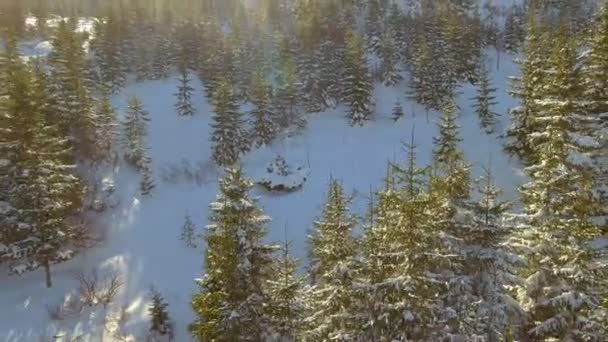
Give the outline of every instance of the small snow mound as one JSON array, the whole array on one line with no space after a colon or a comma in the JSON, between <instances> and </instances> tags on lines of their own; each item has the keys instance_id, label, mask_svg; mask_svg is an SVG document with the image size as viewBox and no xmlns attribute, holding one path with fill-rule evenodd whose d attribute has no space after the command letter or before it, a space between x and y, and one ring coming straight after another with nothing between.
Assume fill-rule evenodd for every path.
<instances>
[{"instance_id":1,"label":"small snow mound","mask_svg":"<svg viewBox=\"0 0 608 342\"><path fill-rule=\"evenodd\" d=\"M292 192L301 188L306 181L309 174L309 170L301 166L299 166L293 171L283 157L279 156L266 168L266 173L257 178L256 182L265 188L270 191L285 192Z\"/></svg>"},{"instance_id":2,"label":"small snow mound","mask_svg":"<svg viewBox=\"0 0 608 342\"><path fill-rule=\"evenodd\" d=\"M49 41L43 41L39 43L34 47L34 50L38 56L45 56L49 54L53 50L52 43Z\"/></svg>"}]
</instances>

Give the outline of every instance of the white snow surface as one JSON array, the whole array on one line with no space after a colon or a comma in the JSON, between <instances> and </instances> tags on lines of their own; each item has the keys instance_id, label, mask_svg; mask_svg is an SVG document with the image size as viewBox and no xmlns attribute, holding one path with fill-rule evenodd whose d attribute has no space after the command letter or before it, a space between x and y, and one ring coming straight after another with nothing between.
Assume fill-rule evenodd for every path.
<instances>
[{"instance_id":1,"label":"white snow surface","mask_svg":"<svg viewBox=\"0 0 608 342\"><path fill-rule=\"evenodd\" d=\"M210 160L210 120L212 109L204 97L201 85L194 81L196 116L180 117L175 112L173 95L178 83L176 77L170 80L132 83L114 99L114 104L123 115L129 96L139 95L150 115L147 143L151 155L156 187L149 198L139 196L139 175L122 160L116 167L99 171L99 179L111 179L116 186L117 207L96 215L95 229L105 229L104 241L67 262L52 267L54 287L45 289L43 272L38 271L10 277L0 268L0 342L49 341L52 335L62 336L54 341L67 341L68 337L83 336L85 341L114 341L115 330L142 341L149 327L147 314L148 292L151 285L160 291L169 304L170 317L175 321L175 341L190 341L186 326L194 319L188 302L196 289L195 279L203 274L203 246L194 249L185 247L179 238L185 215L190 215L200 234L206 225L209 208L217 193L217 181L222 173ZM273 194L254 188L252 196L260 196L259 204L272 219L268 227L268 241L283 241L285 225L297 257L304 259L306 255L306 237L314 219L320 215L330 177L339 179L348 193L353 195L352 211L364 215L370 188L379 189L389 161L404 161L406 157L401 144L409 141L414 126L419 165L431 162L432 139L437 130L438 113L426 111L405 98L407 84L406 80L395 87L375 86L376 113L374 119L363 127L349 127L344 107L309 116L309 125L302 135L284 139L266 147L252 151L243 158L242 163L246 175L252 177L280 155L291 161L306 161L311 168L305 186L299 191L287 194ZM506 198L516 200L516 187L525 181L520 165L503 153L500 134L509 124L507 110L517 104L506 92L507 76L517 74L517 67L503 54L500 69L493 68L493 83L499 90L496 111L502 114L497 134L487 135L479 128L478 119L471 107L475 89L467 84L459 97L462 146L476 176L482 175L482 166L490 162L498 182L504 189ZM109 309L93 308L60 320L49 319L48 307L65 301L78 287L77 274L94 268L106 272L117 271L122 274L124 286ZM162 176L163 170L184 164L197 165L196 178L180 177L171 181ZM405 116L396 123L390 118L392 106L398 98L404 106ZM121 328L116 326L115 313L124 308L127 312Z\"/></svg>"}]
</instances>

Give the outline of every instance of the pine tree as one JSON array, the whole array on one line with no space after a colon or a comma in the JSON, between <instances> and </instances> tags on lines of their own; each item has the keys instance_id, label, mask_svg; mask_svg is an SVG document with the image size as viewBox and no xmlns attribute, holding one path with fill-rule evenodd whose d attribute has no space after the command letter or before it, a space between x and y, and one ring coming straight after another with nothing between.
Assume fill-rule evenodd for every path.
<instances>
[{"instance_id":1,"label":"pine tree","mask_svg":"<svg viewBox=\"0 0 608 342\"><path fill-rule=\"evenodd\" d=\"M98 120L97 145L100 153L107 162L114 158L115 151L114 147L118 137L118 127L116 114L111 102L110 93L110 89L102 89L102 96L97 111Z\"/></svg>"},{"instance_id":2,"label":"pine tree","mask_svg":"<svg viewBox=\"0 0 608 342\"><path fill-rule=\"evenodd\" d=\"M253 126L253 136L252 140L253 144L259 147L263 145L267 145L273 140L275 133L275 129L273 119L274 115L271 102L272 91L261 71L257 71L253 77L253 81L252 88L250 92L251 101L254 106L250 113Z\"/></svg>"},{"instance_id":3,"label":"pine tree","mask_svg":"<svg viewBox=\"0 0 608 342\"><path fill-rule=\"evenodd\" d=\"M372 103L372 84L368 68L362 39L356 32L350 32L347 37L346 58L346 78L344 81L344 98L349 107L348 117L350 121L351 125L363 125L366 121L370 119L372 111L371 107Z\"/></svg>"},{"instance_id":4,"label":"pine tree","mask_svg":"<svg viewBox=\"0 0 608 342\"><path fill-rule=\"evenodd\" d=\"M521 219L525 227L517 234L516 245L526 258L527 264L521 272L525 282L519 293L519 299L530 318L526 331L532 339L568 339L599 340L603 334L601 328L593 319L606 313L600 306L601 284L606 281L607 271L593 267L598 260L598 255L589 245L589 241L599 237L600 231L589 221L594 209L590 175L582 169L578 162L583 152L577 142L577 122L580 117L582 91L577 69L576 48L562 30L555 41L555 47L550 59L551 72L547 76L543 98L537 99L538 110L532 124L543 126L543 131L528 136L529 144L535 146L536 153L533 164L525 169L532 181L521 188L521 197L526 209Z\"/></svg>"},{"instance_id":5,"label":"pine tree","mask_svg":"<svg viewBox=\"0 0 608 342\"><path fill-rule=\"evenodd\" d=\"M365 19L365 26L367 45L368 50L373 53L377 52L382 38L383 25L385 21L384 16L383 1L379 0L370 0L367 4L367 11Z\"/></svg>"},{"instance_id":6,"label":"pine tree","mask_svg":"<svg viewBox=\"0 0 608 342\"><path fill-rule=\"evenodd\" d=\"M462 140L459 135L459 127L456 123L456 117L457 107L453 100L446 102L443 109L441 120L438 125L439 135L433 138L433 142L435 147L433 153L434 155L435 167L439 174L439 177L446 187L446 193L449 199L458 199L467 198L469 194L470 183L469 166L465 161L463 152L458 145Z\"/></svg>"},{"instance_id":7,"label":"pine tree","mask_svg":"<svg viewBox=\"0 0 608 342\"><path fill-rule=\"evenodd\" d=\"M533 119L537 110L535 103L542 95L542 86L546 77L546 54L543 48L542 41L543 37L537 22L536 11L533 7L530 12L526 32L526 36L522 52L525 59L518 61L521 71L521 77L512 77L513 83L511 91L511 95L519 99L521 103L519 107L514 108L510 111L512 122L506 134L508 139L505 148L509 153L514 154L524 159L529 159L533 157L534 149L529 143L528 136L533 133L539 131L539 128L533 124Z\"/></svg>"},{"instance_id":8,"label":"pine tree","mask_svg":"<svg viewBox=\"0 0 608 342\"><path fill-rule=\"evenodd\" d=\"M150 196L151 192L155 187L152 173L151 160L149 156L145 153L141 160L139 165L141 173L140 187L140 191L142 196Z\"/></svg>"},{"instance_id":9,"label":"pine tree","mask_svg":"<svg viewBox=\"0 0 608 342\"><path fill-rule=\"evenodd\" d=\"M393 121L397 121L403 117L404 115L404 111L402 106L399 100L398 99L395 103L395 104L392 111L392 117Z\"/></svg>"},{"instance_id":10,"label":"pine tree","mask_svg":"<svg viewBox=\"0 0 608 342\"><path fill-rule=\"evenodd\" d=\"M295 341L299 340L304 324L306 304L304 289L305 278L297 274L298 261L289 255L289 242L285 241L282 247L280 258L275 261L273 268L274 278L267 281L268 303L268 313L273 332L272 341Z\"/></svg>"},{"instance_id":11,"label":"pine tree","mask_svg":"<svg viewBox=\"0 0 608 342\"><path fill-rule=\"evenodd\" d=\"M299 132L305 128L307 123L300 108L299 94L294 61L290 58L283 62L277 78L277 89L275 98L274 111L277 116L276 120L279 127L292 131Z\"/></svg>"},{"instance_id":12,"label":"pine tree","mask_svg":"<svg viewBox=\"0 0 608 342\"><path fill-rule=\"evenodd\" d=\"M72 173L75 167L72 163L70 146L56 125L45 120L44 112L45 108L40 99L47 96L39 91L45 90L36 86L31 70L20 63L12 64L9 73L9 82L8 97L3 101L8 101L4 107L8 116L4 117L12 131L6 132L9 139L13 137L20 141L15 154L16 168L12 171L18 185L11 194L13 207L17 210L17 223L8 226L9 230L2 233L2 244L7 247L1 249L0 259L9 261L9 269L11 274L19 274L41 268L45 271L47 288L52 286L50 269L51 265L71 259L76 252L75 248L85 237L85 231L74 219L80 207L83 191L80 179ZM13 117L19 113L22 117ZM12 133L20 135L10 137Z\"/></svg>"},{"instance_id":13,"label":"pine tree","mask_svg":"<svg viewBox=\"0 0 608 342\"><path fill-rule=\"evenodd\" d=\"M398 57L392 31L388 30L383 34L380 44L380 52L379 54L382 60L381 70L382 74L381 78L384 85L389 86L393 86L397 84L402 79L397 65L398 61Z\"/></svg>"},{"instance_id":14,"label":"pine tree","mask_svg":"<svg viewBox=\"0 0 608 342\"><path fill-rule=\"evenodd\" d=\"M408 157L406 166L390 165L385 183L385 188L372 200L368 224L365 228L362 244L363 256L363 268L356 287L363 300L361 310L362 340L433 340L439 327L435 319L440 307L437 299L444 290L439 272L443 257L439 250L441 243L438 223L444 215L440 199L427 193L429 168L416 167L416 147L413 142L407 145Z\"/></svg>"},{"instance_id":15,"label":"pine tree","mask_svg":"<svg viewBox=\"0 0 608 342\"><path fill-rule=\"evenodd\" d=\"M411 74L409 96L427 109L440 110L441 104L445 99L437 80L439 70L434 65L431 48L428 42L423 37L418 37L414 49Z\"/></svg>"},{"instance_id":16,"label":"pine tree","mask_svg":"<svg viewBox=\"0 0 608 342\"><path fill-rule=\"evenodd\" d=\"M225 166L235 164L239 159L241 154L247 151L249 148L244 129L244 125L234 93L230 84L225 80L218 83L212 99L215 114L211 126L213 130L211 141L214 143L212 157L219 165Z\"/></svg>"},{"instance_id":17,"label":"pine tree","mask_svg":"<svg viewBox=\"0 0 608 342\"><path fill-rule=\"evenodd\" d=\"M192 298L191 304L197 318L190 326L190 331L195 338L206 341L262 341L266 339L271 327L266 312L267 295L265 286L272 275L272 254L274 247L262 243L266 232L263 226L270 220L256 206L256 201L247 194L254 184L243 177L241 169L226 169L226 175L220 182L220 193L215 201L210 205L212 213L205 237L207 244L205 255L206 272L204 277L196 281L200 289Z\"/></svg>"},{"instance_id":18,"label":"pine tree","mask_svg":"<svg viewBox=\"0 0 608 342\"><path fill-rule=\"evenodd\" d=\"M448 223L451 239L449 249L450 254L457 255L451 266L453 273L450 278L447 305L458 314L458 320L450 322L451 334L463 336L464 340L475 340L498 341L505 336L516 332L512 327L520 325L523 312L509 290L520 281L515 275L516 257L505 241L515 230L515 225L506 219L510 204L499 200L500 191L494 184L493 178L489 170L485 168L485 176L479 179L479 199L471 199L453 207L452 215Z\"/></svg>"},{"instance_id":19,"label":"pine tree","mask_svg":"<svg viewBox=\"0 0 608 342\"><path fill-rule=\"evenodd\" d=\"M168 305L160 293L152 288L151 292L152 302L148 309L148 313L151 319L150 334L154 341L162 341L163 337L171 339L173 334L173 328L169 316Z\"/></svg>"},{"instance_id":20,"label":"pine tree","mask_svg":"<svg viewBox=\"0 0 608 342\"><path fill-rule=\"evenodd\" d=\"M195 230L196 228L190 217L191 216L186 215L185 221L182 227L182 231L181 233L180 240L184 241L187 247L194 248L198 247L197 246L195 239Z\"/></svg>"},{"instance_id":21,"label":"pine tree","mask_svg":"<svg viewBox=\"0 0 608 342\"><path fill-rule=\"evenodd\" d=\"M475 102L474 107L479 118L480 127L485 130L487 134L494 132L494 128L496 124L496 118L499 114L491 110L493 106L497 104L494 94L496 92L496 88L492 88L490 84L490 78L489 73L486 67L482 66L480 69L477 87L477 96L474 98Z\"/></svg>"},{"instance_id":22,"label":"pine tree","mask_svg":"<svg viewBox=\"0 0 608 342\"><path fill-rule=\"evenodd\" d=\"M110 88L113 93L117 93L126 85L126 76L128 69L126 54L126 41L125 32L127 32L124 22L117 17L115 11L110 11L109 17L104 20L97 20L95 26L95 39L92 43L97 57L99 60L102 80L105 86Z\"/></svg>"},{"instance_id":23,"label":"pine tree","mask_svg":"<svg viewBox=\"0 0 608 342\"><path fill-rule=\"evenodd\" d=\"M146 123L150 120L148 116L148 112L144 109L142 101L137 97L133 96L129 101L127 110L123 124L123 135L124 153L127 161L140 170L143 170L147 154L145 145L146 127Z\"/></svg>"},{"instance_id":24,"label":"pine tree","mask_svg":"<svg viewBox=\"0 0 608 342\"><path fill-rule=\"evenodd\" d=\"M192 116L196 111L192 104L192 95L194 88L190 84L190 80L186 66L179 66L180 74L180 82L177 93L173 94L176 96L177 100L175 107L179 115L184 116Z\"/></svg>"},{"instance_id":25,"label":"pine tree","mask_svg":"<svg viewBox=\"0 0 608 342\"><path fill-rule=\"evenodd\" d=\"M521 20L521 14L519 8L515 7L508 13L505 20L504 29L504 45L507 52L514 53L518 52L523 41L525 33Z\"/></svg>"},{"instance_id":26,"label":"pine tree","mask_svg":"<svg viewBox=\"0 0 608 342\"><path fill-rule=\"evenodd\" d=\"M349 199L344 195L342 186L335 180L331 180L327 197L327 202L323 210L322 218L314 223L315 228L310 238L310 275L314 284L311 295L311 306L309 315L311 328L304 332L305 339L318 341L339 340L348 339L356 331L357 327L354 319L356 312L351 305L354 293L353 284L356 269L355 256L357 252L357 244L352 235L352 231L356 222L354 216L349 213Z\"/></svg>"}]
</instances>

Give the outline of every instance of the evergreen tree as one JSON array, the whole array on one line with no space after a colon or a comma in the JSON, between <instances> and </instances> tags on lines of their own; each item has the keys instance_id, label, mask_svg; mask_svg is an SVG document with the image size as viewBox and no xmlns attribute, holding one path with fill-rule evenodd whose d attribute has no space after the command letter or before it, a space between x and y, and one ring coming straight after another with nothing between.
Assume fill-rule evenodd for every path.
<instances>
[{"instance_id":1,"label":"evergreen tree","mask_svg":"<svg viewBox=\"0 0 608 342\"><path fill-rule=\"evenodd\" d=\"M537 147L534 163L526 169L532 181L521 188L522 201L525 205L525 212L521 219L527 229L520 230L516 240L522 254L526 257L527 265L522 270L524 285L519 293L520 301L530 317L526 332L532 339L563 339L600 340L603 332L593 317L601 317L606 312L600 306L601 284L606 282L606 269L598 269L593 266L598 262L598 253L589 246L589 242L599 236L599 230L589 221L594 209L589 173L583 171L579 162L583 151L576 141L585 139L577 138L577 122L580 117L580 101L582 94L577 69L576 49L562 31L557 37L554 50L550 60L551 70L546 79L545 96L537 101L538 111L531 124L543 126L543 131L528 136L529 144Z\"/></svg>"},{"instance_id":2,"label":"evergreen tree","mask_svg":"<svg viewBox=\"0 0 608 342\"><path fill-rule=\"evenodd\" d=\"M152 302L148 309L148 313L151 319L150 333L153 341L162 341L164 337L171 338L173 334L173 328L169 316L168 309L168 305L160 293L153 289L151 290Z\"/></svg>"},{"instance_id":3,"label":"evergreen tree","mask_svg":"<svg viewBox=\"0 0 608 342\"><path fill-rule=\"evenodd\" d=\"M194 248L198 247L197 246L195 239L195 230L196 228L190 217L191 216L186 215L185 221L182 227L182 231L181 233L180 240L184 241L187 247Z\"/></svg>"},{"instance_id":4,"label":"evergreen tree","mask_svg":"<svg viewBox=\"0 0 608 342\"><path fill-rule=\"evenodd\" d=\"M145 153L141 160L139 165L141 173L140 187L140 191L142 196L149 196L151 192L155 187L152 173L151 160L149 156Z\"/></svg>"},{"instance_id":5,"label":"evergreen tree","mask_svg":"<svg viewBox=\"0 0 608 342\"><path fill-rule=\"evenodd\" d=\"M145 145L146 129L146 123L150 120L148 116L148 112L144 109L142 101L134 95L129 101L123 125L123 134L124 154L127 161L140 170L143 170L146 162L147 154Z\"/></svg>"},{"instance_id":6,"label":"evergreen tree","mask_svg":"<svg viewBox=\"0 0 608 342\"><path fill-rule=\"evenodd\" d=\"M254 107L250 113L253 124L253 134L252 143L257 146L267 145L273 140L275 133L275 129L273 120L274 114L272 111L271 100L272 92L270 87L267 83L262 72L258 70L255 74L253 78L252 90L250 92L251 101Z\"/></svg>"},{"instance_id":7,"label":"evergreen tree","mask_svg":"<svg viewBox=\"0 0 608 342\"><path fill-rule=\"evenodd\" d=\"M268 313L273 332L272 341L298 341L300 337L304 324L306 304L304 289L305 278L296 274L299 261L289 256L289 250L290 244L286 241L283 245L281 251L281 257L275 261L273 268L274 278L267 281L268 303Z\"/></svg>"},{"instance_id":8,"label":"evergreen tree","mask_svg":"<svg viewBox=\"0 0 608 342\"><path fill-rule=\"evenodd\" d=\"M369 73L362 39L356 32L350 32L347 37L346 58L346 77L344 87L344 98L349 107L348 117L350 120L351 125L363 125L366 121L370 119L372 111L371 107L372 103L372 84Z\"/></svg>"},{"instance_id":9,"label":"evergreen tree","mask_svg":"<svg viewBox=\"0 0 608 342\"><path fill-rule=\"evenodd\" d=\"M499 200L500 191L495 185L490 171L486 169L485 176L478 181L479 189L479 199L471 199L452 207L451 217L448 222L448 231L451 238L448 250L451 255L456 255L452 262L446 305L458 315L448 321L453 335L460 335L466 340L498 341L505 337L518 332L512 328L522 323L523 311L511 294L510 289L521 281L515 276L515 266L518 259L505 241L515 230L515 225L505 219L510 204Z\"/></svg>"},{"instance_id":10,"label":"evergreen tree","mask_svg":"<svg viewBox=\"0 0 608 342\"><path fill-rule=\"evenodd\" d=\"M298 132L305 128L307 122L300 110L300 105L296 71L293 59L289 58L282 63L278 76L277 83L277 90L275 98L274 111L277 116L276 120L279 127Z\"/></svg>"},{"instance_id":11,"label":"evergreen tree","mask_svg":"<svg viewBox=\"0 0 608 342\"><path fill-rule=\"evenodd\" d=\"M439 70L434 65L430 45L424 38L419 37L416 42L413 55L412 67L410 82L410 97L427 109L439 110L442 103L445 99L437 80Z\"/></svg>"},{"instance_id":12,"label":"evergreen tree","mask_svg":"<svg viewBox=\"0 0 608 342\"><path fill-rule=\"evenodd\" d=\"M533 133L539 131L538 127L533 124L533 119L537 110L535 103L542 95L542 86L546 77L546 54L543 48L542 41L543 37L537 22L536 11L533 7L530 12L526 32L526 37L524 43L522 53L525 59L518 61L521 71L521 77L513 77L513 84L510 92L512 96L520 99L520 106L512 109L510 113L511 114L512 122L506 134L508 140L505 147L509 153L515 154L521 158L527 159L532 157L534 152L533 146L529 145L528 136Z\"/></svg>"},{"instance_id":13,"label":"evergreen tree","mask_svg":"<svg viewBox=\"0 0 608 342\"><path fill-rule=\"evenodd\" d=\"M443 110L441 120L438 125L439 131L439 136L432 139L435 147L434 152L435 167L439 174L439 178L441 182L445 182L446 190L446 194L450 200L467 198L469 195L470 182L469 167L464 158L464 154L458 145L462 140L459 136L459 127L456 123L456 115L457 107L453 100L447 102Z\"/></svg>"},{"instance_id":14,"label":"evergreen tree","mask_svg":"<svg viewBox=\"0 0 608 342\"><path fill-rule=\"evenodd\" d=\"M515 53L518 52L523 41L525 36L525 31L522 24L521 19L521 10L515 6L507 15L505 20L504 29L504 46L506 50L511 53Z\"/></svg>"},{"instance_id":15,"label":"evergreen tree","mask_svg":"<svg viewBox=\"0 0 608 342\"><path fill-rule=\"evenodd\" d=\"M306 340L322 341L337 340L348 340L354 338L357 327L355 319L356 311L352 306L354 292L353 285L356 269L355 256L357 252L357 244L352 235L352 231L356 222L354 216L349 213L349 199L344 195L342 186L335 180L331 180L329 187L328 198L323 211L322 218L314 223L315 228L310 238L310 275L315 285L311 291L311 306L309 316L311 328L303 333Z\"/></svg>"},{"instance_id":16,"label":"evergreen tree","mask_svg":"<svg viewBox=\"0 0 608 342\"><path fill-rule=\"evenodd\" d=\"M8 116L3 117L11 131L4 132L9 139L16 138L20 142L14 154L16 165L11 176L16 177L17 185L11 194L13 207L17 210L17 221L1 234L3 245L8 247L1 249L0 259L8 260L10 273L19 274L40 268L44 268L47 288L52 286L50 269L51 265L71 259L76 252L75 247L86 237L83 228L73 219L80 208L83 190L80 180L72 173L75 167L72 163L70 146L56 125L44 119L44 103L38 101L46 95L38 92L43 89L36 87L31 70L20 63L12 64L9 73L9 88L5 106ZM19 113L22 117L13 117Z\"/></svg>"},{"instance_id":17,"label":"evergreen tree","mask_svg":"<svg viewBox=\"0 0 608 342\"><path fill-rule=\"evenodd\" d=\"M102 96L97 110L98 122L97 147L100 153L106 161L109 161L115 157L115 152L114 147L119 133L116 114L111 102L110 93L110 89L102 89Z\"/></svg>"},{"instance_id":18,"label":"evergreen tree","mask_svg":"<svg viewBox=\"0 0 608 342\"><path fill-rule=\"evenodd\" d=\"M413 142L407 146L409 154L406 166L391 165L385 184L385 189L376 196L377 202L371 204L369 224L365 228L362 244L363 254L363 268L356 287L363 300L360 312L360 324L362 328L362 340L434 340L440 327L435 318L440 310L439 295L445 291L439 273L443 257L439 249L441 245L439 223L444 215L439 198L427 193L429 168L420 168L416 166L415 146Z\"/></svg>"},{"instance_id":19,"label":"evergreen tree","mask_svg":"<svg viewBox=\"0 0 608 342\"><path fill-rule=\"evenodd\" d=\"M225 80L219 82L213 95L212 102L215 114L211 126L213 130L211 141L214 143L212 156L215 161L220 165L226 166L235 164L239 159L241 154L247 151L249 148L244 129L244 125L234 93L230 84Z\"/></svg>"},{"instance_id":20,"label":"evergreen tree","mask_svg":"<svg viewBox=\"0 0 608 342\"><path fill-rule=\"evenodd\" d=\"M103 20L97 20L95 24L95 40L91 43L98 59L101 72L101 78L105 86L110 88L113 93L117 93L126 85L126 76L128 69L126 54L126 41L125 32L128 32L124 23L119 19L114 11L110 11L109 16Z\"/></svg>"},{"instance_id":21,"label":"evergreen tree","mask_svg":"<svg viewBox=\"0 0 608 342\"><path fill-rule=\"evenodd\" d=\"M397 84L402 78L399 72L397 65L398 61L398 57L392 31L387 30L382 37L380 44L380 52L379 54L382 60L381 71L381 79L383 83L387 86L393 86Z\"/></svg>"},{"instance_id":22,"label":"evergreen tree","mask_svg":"<svg viewBox=\"0 0 608 342\"><path fill-rule=\"evenodd\" d=\"M496 124L496 118L499 114L491 110L493 106L497 104L494 94L496 92L496 88L492 88L490 84L490 78L489 73L486 67L482 66L480 69L477 87L477 96L474 98L475 102L474 107L479 118L480 127L485 130L488 134L492 133Z\"/></svg>"},{"instance_id":23,"label":"evergreen tree","mask_svg":"<svg viewBox=\"0 0 608 342\"><path fill-rule=\"evenodd\" d=\"M204 277L196 281L200 289L193 297L191 303L197 319L190 325L190 331L195 338L205 341L262 341L266 339L271 327L266 313L268 300L266 285L272 274L272 253L274 248L263 243L265 232L264 225L270 220L256 206L256 201L247 194L254 184L243 177L241 169L226 169L226 175L220 182L220 193L215 201L210 205L212 213L205 237L207 244L205 255L206 272Z\"/></svg>"},{"instance_id":24,"label":"evergreen tree","mask_svg":"<svg viewBox=\"0 0 608 342\"><path fill-rule=\"evenodd\" d=\"M192 116L196 111L192 104L192 100L191 100L194 89L190 84L190 79L188 75L188 71L184 65L179 68L180 72L180 82L177 93L175 93L177 100L175 107L179 115L184 116Z\"/></svg>"},{"instance_id":25,"label":"evergreen tree","mask_svg":"<svg viewBox=\"0 0 608 342\"><path fill-rule=\"evenodd\" d=\"M392 117L393 121L397 121L403 117L404 115L404 111L402 106L399 100L398 99L395 103L395 104L392 111Z\"/></svg>"}]
</instances>

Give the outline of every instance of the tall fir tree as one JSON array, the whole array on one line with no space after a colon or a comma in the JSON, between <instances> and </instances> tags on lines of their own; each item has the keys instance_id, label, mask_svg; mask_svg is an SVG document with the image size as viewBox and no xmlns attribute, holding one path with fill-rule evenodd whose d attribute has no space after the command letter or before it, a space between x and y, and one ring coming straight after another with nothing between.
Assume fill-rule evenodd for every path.
<instances>
[{"instance_id":1,"label":"tall fir tree","mask_svg":"<svg viewBox=\"0 0 608 342\"><path fill-rule=\"evenodd\" d=\"M522 51L523 59L518 61L521 71L521 77L512 77L513 83L510 92L512 96L520 99L520 106L513 108L510 112L512 122L506 133L507 141L505 148L510 154L513 154L525 160L533 158L534 148L529 143L528 136L533 133L539 131L538 127L534 125L533 119L537 110L535 101L542 97L542 87L546 78L546 61L547 57L544 49L543 40L544 36L539 26L536 8L531 5L526 31L526 36Z\"/></svg>"},{"instance_id":2,"label":"tall fir tree","mask_svg":"<svg viewBox=\"0 0 608 342\"><path fill-rule=\"evenodd\" d=\"M285 241L280 251L282 255L274 261L273 271L274 277L267 282L268 302L268 314L270 318L270 324L272 327L272 341L287 341L299 341L305 324L305 313L307 301L307 295L305 291L305 277L301 276L297 274L298 260L291 257L289 253L290 243Z\"/></svg>"},{"instance_id":3,"label":"tall fir tree","mask_svg":"<svg viewBox=\"0 0 608 342\"><path fill-rule=\"evenodd\" d=\"M174 104L179 116L191 116L195 114L196 110L192 103L192 95L194 88L190 84L191 81L187 67L183 61L183 64L178 67L180 75L178 89L176 93L174 94L178 101Z\"/></svg>"},{"instance_id":4,"label":"tall fir tree","mask_svg":"<svg viewBox=\"0 0 608 342\"><path fill-rule=\"evenodd\" d=\"M372 110L372 83L368 67L362 38L356 32L350 32L347 37L346 44L346 77L344 81L344 92L343 96L350 109L347 115L350 121L351 125L362 125L371 118Z\"/></svg>"},{"instance_id":5,"label":"tall fir tree","mask_svg":"<svg viewBox=\"0 0 608 342\"><path fill-rule=\"evenodd\" d=\"M475 102L474 107L479 119L479 126L489 134L494 132L495 126L497 122L496 118L499 114L493 111L492 107L497 104L495 93L497 89L491 87L491 82L489 73L486 67L482 64L480 68L477 84L477 96L474 98Z\"/></svg>"},{"instance_id":6,"label":"tall fir tree","mask_svg":"<svg viewBox=\"0 0 608 342\"><path fill-rule=\"evenodd\" d=\"M433 138L434 148L433 155L434 153L435 168L438 174L438 180L446 186L446 194L449 199L454 200L464 199L469 197L470 182L469 167L465 160L464 155L458 144L463 140L459 135L459 127L456 122L457 107L454 100L449 100L444 106L442 112L442 116L438 125L439 131L439 135Z\"/></svg>"},{"instance_id":7,"label":"tall fir tree","mask_svg":"<svg viewBox=\"0 0 608 342\"><path fill-rule=\"evenodd\" d=\"M252 139L252 143L257 146L268 145L273 139L275 135L275 129L273 120L274 116L272 109L272 91L270 85L268 85L263 73L260 69L253 77L253 81L252 88L250 92L251 101L254 106L250 113L253 125Z\"/></svg>"},{"instance_id":8,"label":"tall fir tree","mask_svg":"<svg viewBox=\"0 0 608 342\"><path fill-rule=\"evenodd\" d=\"M353 215L349 213L349 200L345 195L342 187L338 181L331 179L326 202L321 219L315 222L315 227L310 238L310 275L314 284L311 294L311 300L309 312L310 328L304 332L304 340L319 341L340 340L352 338L358 327L355 320L356 310L352 307L354 291L353 282L357 268L355 258L357 251L357 244L352 234L356 221Z\"/></svg>"},{"instance_id":9,"label":"tall fir tree","mask_svg":"<svg viewBox=\"0 0 608 342\"><path fill-rule=\"evenodd\" d=\"M156 341L171 340L173 333L173 328L169 317L168 304L158 290L152 289L151 292L152 301L148 309L148 313L151 319L150 332L152 341Z\"/></svg>"},{"instance_id":10,"label":"tall fir tree","mask_svg":"<svg viewBox=\"0 0 608 342\"><path fill-rule=\"evenodd\" d=\"M97 145L102 158L107 161L111 161L115 156L115 145L118 140L118 126L115 109L112 106L110 94L110 89L104 88L102 91L102 95L97 109L98 123L98 132Z\"/></svg>"},{"instance_id":11,"label":"tall fir tree","mask_svg":"<svg viewBox=\"0 0 608 342\"><path fill-rule=\"evenodd\" d=\"M271 330L269 319L266 313L266 305L268 298L266 291L266 283L271 279L273 262L272 255L274 247L265 244L263 240L266 233L264 226L269 220L256 205L256 200L248 195L253 184L243 176L242 171L238 169L227 169L225 177L220 181L220 192L216 200L211 205L211 215L205 238L207 245L205 253L205 276L198 280L199 292L193 295L191 303L197 319L189 326L193 336L202 341L262 341L266 339Z\"/></svg>"},{"instance_id":12,"label":"tall fir tree","mask_svg":"<svg viewBox=\"0 0 608 342\"><path fill-rule=\"evenodd\" d=\"M211 139L213 143L213 148L212 157L218 165L227 166L235 164L239 159L242 153L246 152L249 148L243 120L231 85L225 79L217 84L217 89L213 92L212 102L214 109L213 123L211 125L213 131Z\"/></svg>"},{"instance_id":13,"label":"tall fir tree","mask_svg":"<svg viewBox=\"0 0 608 342\"><path fill-rule=\"evenodd\" d=\"M148 112L144 108L142 101L137 97L135 96L129 99L127 110L123 123L123 138L124 154L127 161L140 170L143 170L147 154L145 142L147 131L146 124L150 121Z\"/></svg>"},{"instance_id":14,"label":"tall fir tree","mask_svg":"<svg viewBox=\"0 0 608 342\"><path fill-rule=\"evenodd\" d=\"M402 78L399 72L398 64L399 60L393 33L390 29L383 34L381 42L380 40L379 54L382 60L381 71L381 81L387 86L395 86Z\"/></svg>"}]
</instances>

